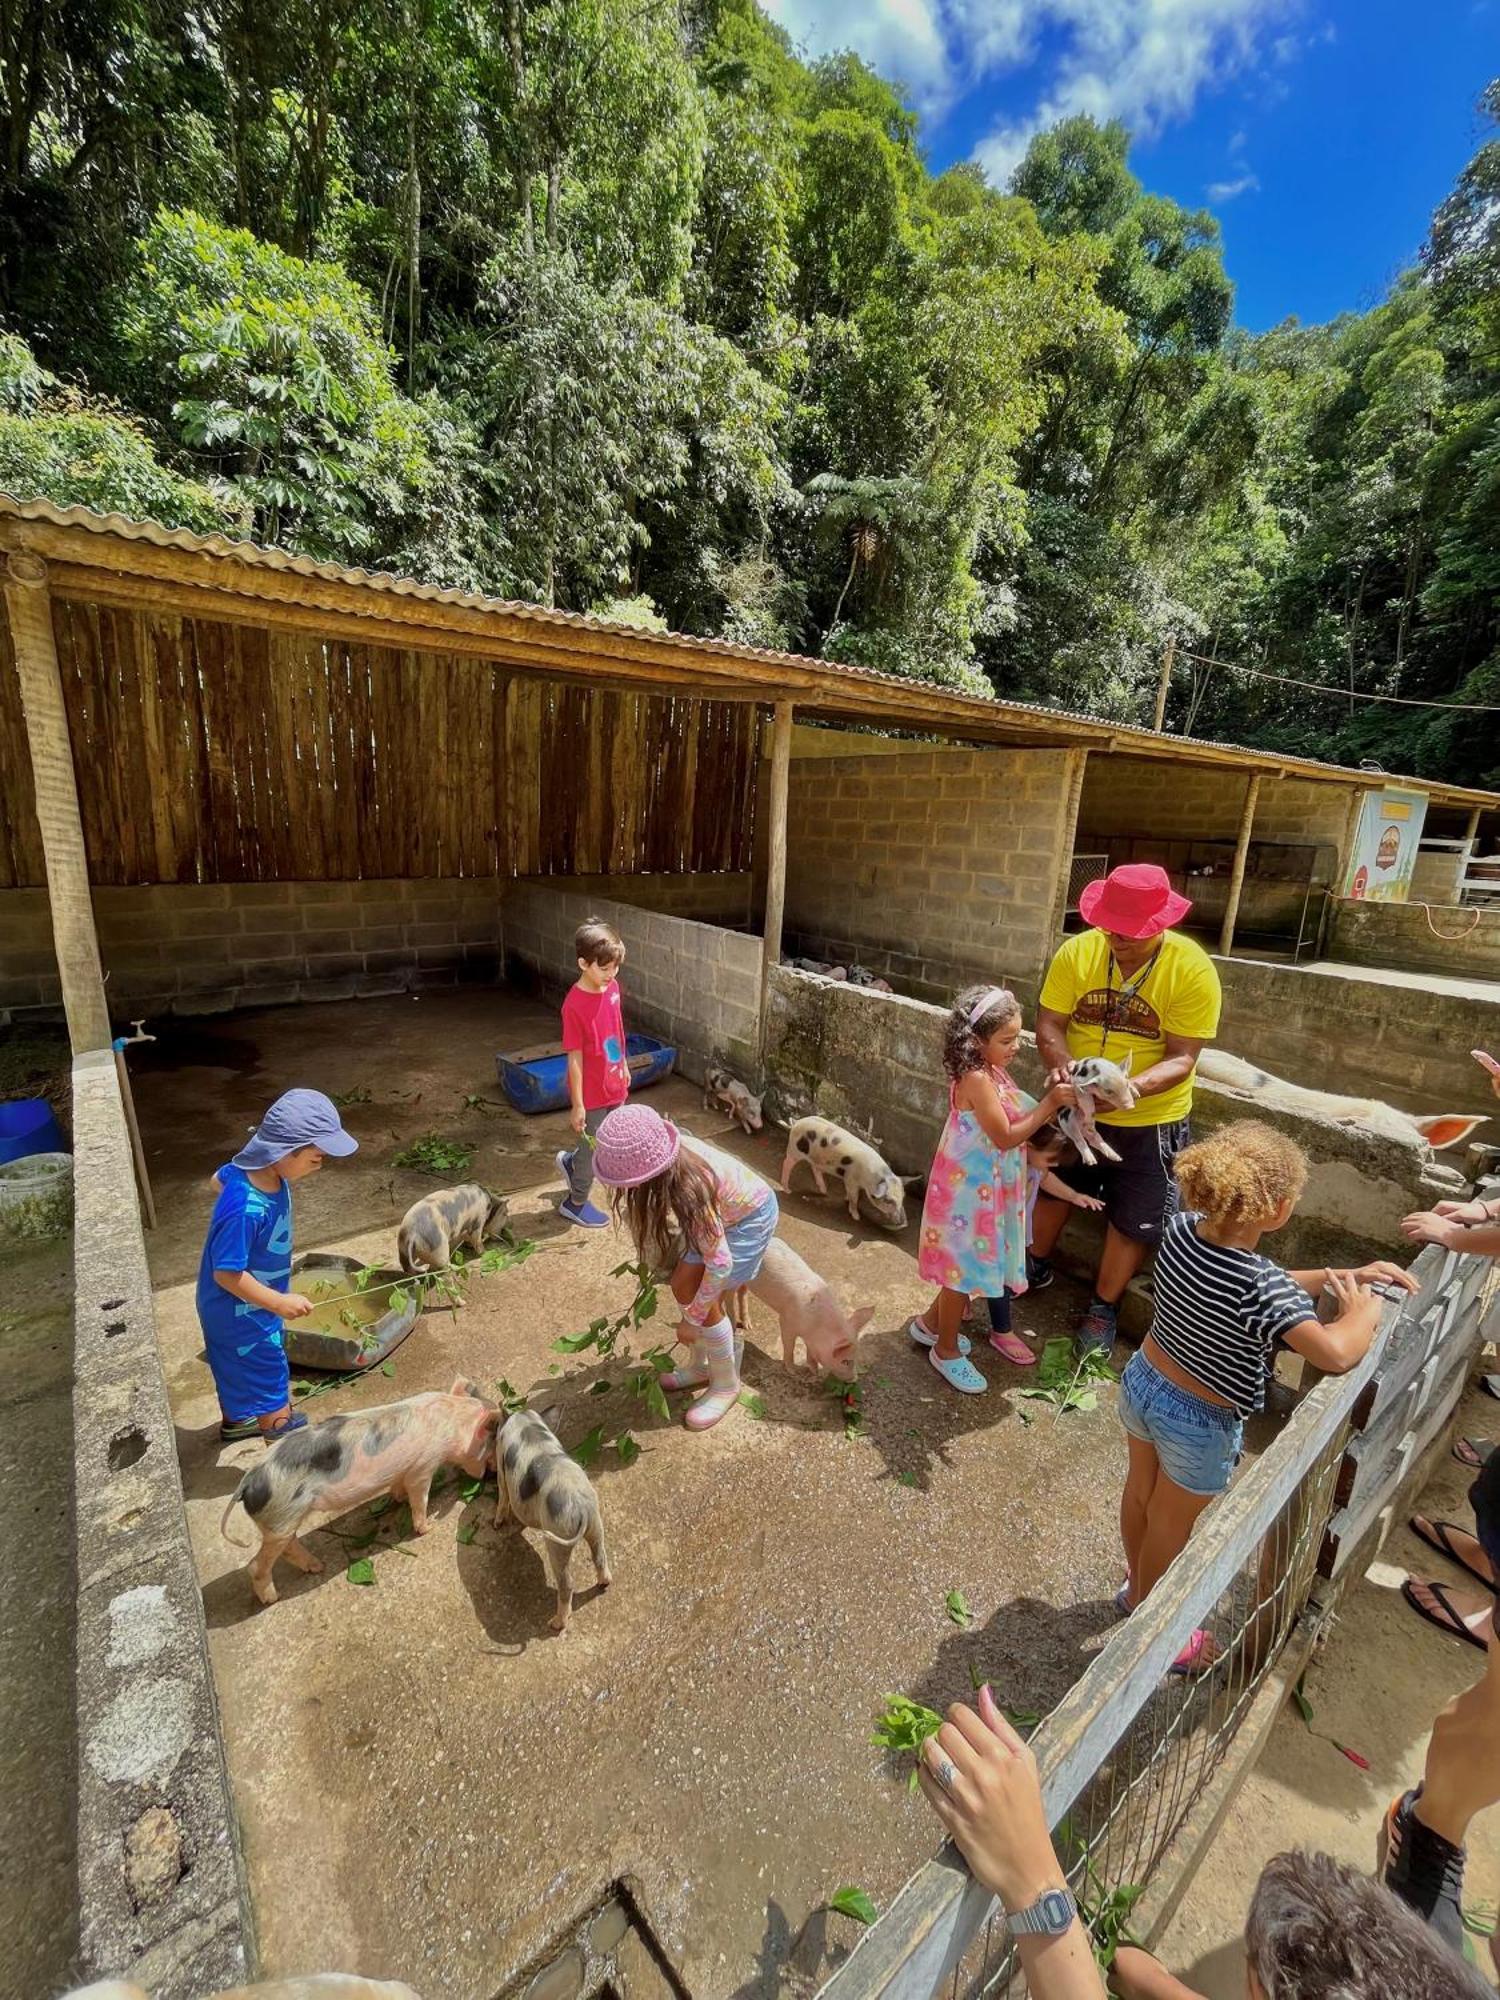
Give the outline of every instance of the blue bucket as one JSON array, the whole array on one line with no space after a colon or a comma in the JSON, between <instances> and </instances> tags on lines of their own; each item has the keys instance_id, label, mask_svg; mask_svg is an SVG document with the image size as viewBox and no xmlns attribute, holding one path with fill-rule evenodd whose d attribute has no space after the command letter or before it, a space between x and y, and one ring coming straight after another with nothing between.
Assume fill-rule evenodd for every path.
<instances>
[{"instance_id":1,"label":"blue bucket","mask_svg":"<svg viewBox=\"0 0 1500 2000\"><path fill-rule=\"evenodd\" d=\"M49 1104L45 1099L0 1101L0 1165L39 1153L65 1153L68 1148Z\"/></svg>"}]
</instances>

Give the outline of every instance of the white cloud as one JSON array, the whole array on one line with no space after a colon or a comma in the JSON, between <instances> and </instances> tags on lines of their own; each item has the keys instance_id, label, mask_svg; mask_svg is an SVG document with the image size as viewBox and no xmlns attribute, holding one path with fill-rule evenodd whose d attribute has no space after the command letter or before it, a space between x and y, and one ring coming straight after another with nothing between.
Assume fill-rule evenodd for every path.
<instances>
[{"instance_id":1,"label":"white cloud","mask_svg":"<svg viewBox=\"0 0 1500 2000\"><path fill-rule=\"evenodd\" d=\"M1228 202L1247 192L1257 192L1261 185L1255 173L1247 172L1233 179L1209 183L1205 189L1206 198L1214 202Z\"/></svg>"},{"instance_id":2,"label":"white cloud","mask_svg":"<svg viewBox=\"0 0 1500 2000\"><path fill-rule=\"evenodd\" d=\"M1025 116L999 124L977 146L974 153L995 184L1003 186L1035 134L1063 117L1086 112L1101 120L1120 118L1136 133L1147 137L1191 113L1200 95L1271 59L1286 64L1298 53L1299 39L1287 26L1303 13L1304 0L765 0L768 10L813 55L851 46L883 74L904 84L925 116L939 116L957 97L1039 62L1034 109Z\"/></svg>"}]
</instances>

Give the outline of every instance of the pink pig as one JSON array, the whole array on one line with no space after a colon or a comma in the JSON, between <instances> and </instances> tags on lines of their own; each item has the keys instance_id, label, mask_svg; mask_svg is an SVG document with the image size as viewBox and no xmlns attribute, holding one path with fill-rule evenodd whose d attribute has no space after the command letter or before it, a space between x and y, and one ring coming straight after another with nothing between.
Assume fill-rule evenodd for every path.
<instances>
[{"instance_id":1,"label":"pink pig","mask_svg":"<svg viewBox=\"0 0 1500 2000\"><path fill-rule=\"evenodd\" d=\"M772 1238L757 1276L735 1293L730 1301L736 1326L745 1325L744 1291L748 1291L777 1313L785 1366L793 1368L799 1338L816 1368L846 1383L855 1379L855 1352L860 1332L874 1314L869 1306L848 1314L827 1283L784 1241Z\"/></svg>"},{"instance_id":2,"label":"pink pig","mask_svg":"<svg viewBox=\"0 0 1500 2000\"><path fill-rule=\"evenodd\" d=\"M330 1418L281 1440L240 1481L220 1522L227 1540L227 1521L236 1504L241 1504L262 1535L260 1547L249 1566L250 1582L261 1604L277 1601L273 1567L283 1553L300 1570L316 1574L325 1566L298 1541L299 1530L312 1515L338 1515L387 1492L408 1501L415 1534L427 1531L427 1498L432 1477L440 1465L454 1461L473 1477L483 1476L501 1411L479 1398L477 1389L460 1377L450 1393L428 1392L396 1403Z\"/></svg>"}]
</instances>

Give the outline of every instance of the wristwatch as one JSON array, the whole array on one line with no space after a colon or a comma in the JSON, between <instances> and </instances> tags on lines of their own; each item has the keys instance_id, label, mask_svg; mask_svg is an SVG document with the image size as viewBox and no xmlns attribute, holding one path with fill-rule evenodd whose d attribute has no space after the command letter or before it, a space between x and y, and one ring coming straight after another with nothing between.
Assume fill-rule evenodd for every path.
<instances>
[{"instance_id":1,"label":"wristwatch","mask_svg":"<svg viewBox=\"0 0 1500 2000\"><path fill-rule=\"evenodd\" d=\"M1077 1903L1072 1893L1064 1889L1049 1889L1026 1909L1006 1915L1007 1926L1013 1935L1040 1935L1054 1937L1061 1936L1069 1929L1078 1913Z\"/></svg>"}]
</instances>

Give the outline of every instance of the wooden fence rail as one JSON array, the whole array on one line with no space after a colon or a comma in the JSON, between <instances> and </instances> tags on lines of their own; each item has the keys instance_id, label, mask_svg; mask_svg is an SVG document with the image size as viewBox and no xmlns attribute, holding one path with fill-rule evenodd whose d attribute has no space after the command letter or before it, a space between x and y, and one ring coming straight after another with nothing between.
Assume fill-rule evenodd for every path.
<instances>
[{"instance_id":1,"label":"wooden fence rail","mask_svg":"<svg viewBox=\"0 0 1500 2000\"><path fill-rule=\"evenodd\" d=\"M57 599L53 613L92 882L99 884L745 870L751 866L758 710L749 703L611 691L514 676L501 666L460 654L426 653ZM45 880L15 668L0 620L0 888L36 886Z\"/></svg>"}]
</instances>

